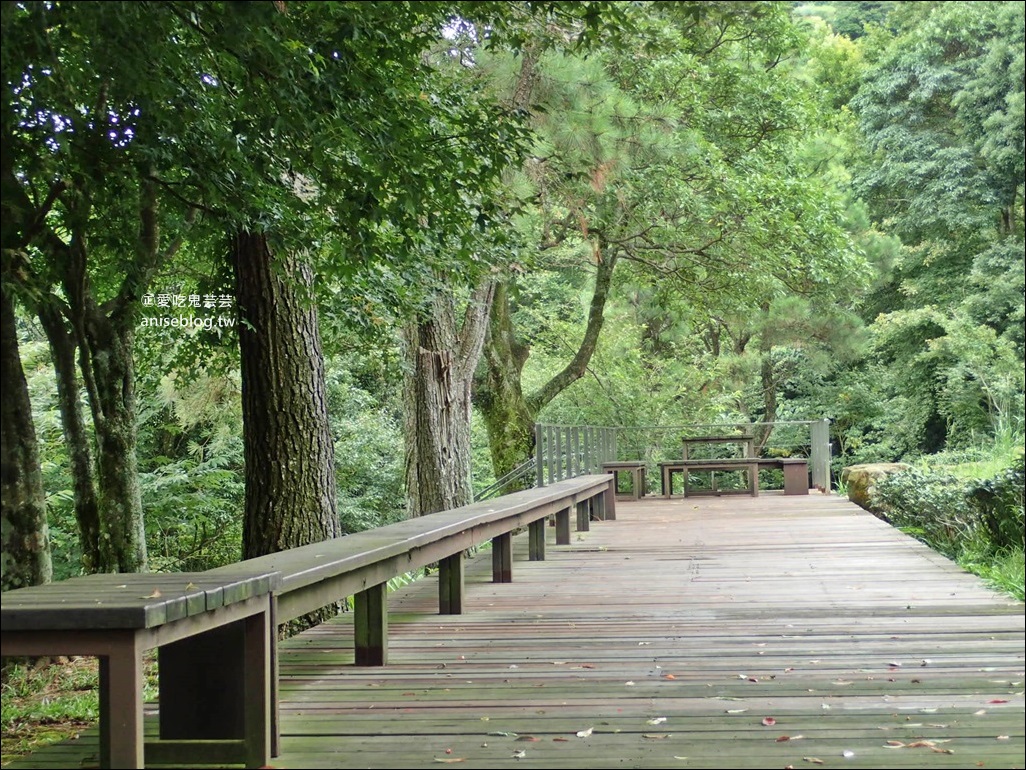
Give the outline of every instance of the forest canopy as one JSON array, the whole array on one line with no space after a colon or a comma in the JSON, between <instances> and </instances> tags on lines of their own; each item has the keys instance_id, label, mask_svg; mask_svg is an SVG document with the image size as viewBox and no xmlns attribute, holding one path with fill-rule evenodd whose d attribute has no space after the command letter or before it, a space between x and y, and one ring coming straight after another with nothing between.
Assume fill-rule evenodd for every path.
<instances>
[{"instance_id":1,"label":"forest canopy","mask_svg":"<svg viewBox=\"0 0 1026 770\"><path fill-rule=\"evenodd\" d=\"M201 569L458 505L530 457L535 422L620 427L830 419L835 468L1022 443L1024 402L1024 8L1018 2L152 2L3 2L2 6L2 265L3 589L91 571Z\"/></svg>"}]
</instances>

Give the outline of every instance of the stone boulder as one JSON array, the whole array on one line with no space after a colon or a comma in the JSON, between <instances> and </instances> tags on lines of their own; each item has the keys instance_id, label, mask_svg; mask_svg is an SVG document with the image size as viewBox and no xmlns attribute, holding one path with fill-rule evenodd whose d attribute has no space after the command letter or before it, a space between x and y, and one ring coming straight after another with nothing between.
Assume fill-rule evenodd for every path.
<instances>
[{"instance_id":1,"label":"stone boulder","mask_svg":"<svg viewBox=\"0 0 1026 770\"><path fill-rule=\"evenodd\" d=\"M877 481L891 474L908 470L913 466L903 463L870 463L850 466L843 468L841 474L841 481L846 486L848 499L863 508L879 516L886 517L886 512L872 504L872 493Z\"/></svg>"}]
</instances>

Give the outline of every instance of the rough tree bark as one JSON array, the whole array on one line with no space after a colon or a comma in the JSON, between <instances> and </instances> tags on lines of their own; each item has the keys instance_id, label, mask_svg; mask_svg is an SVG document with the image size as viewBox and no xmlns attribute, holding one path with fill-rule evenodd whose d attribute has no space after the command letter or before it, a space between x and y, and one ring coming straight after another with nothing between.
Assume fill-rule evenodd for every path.
<instances>
[{"instance_id":1,"label":"rough tree bark","mask_svg":"<svg viewBox=\"0 0 1026 770\"><path fill-rule=\"evenodd\" d=\"M313 279L309 267L291 253L272 254L266 233L242 232L234 236L231 251L238 300L246 477L243 558L250 558L343 535L337 511L333 440L329 429L323 360L317 313L308 292Z\"/></svg>"},{"instance_id":2,"label":"rough tree bark","mask_svg":"<svg viewBox=\"0 0 1026 770\"><path fill-rule=\"evenodd\" d=\"M453 296L439 294L434 299L430 315L427 319L408 325L404 332L407 366L404 388L404 410L406 443L405 474L409 515L417 516L462 506L472 501L470 429L472 383L484 340L494 293L494 283L486 277L474 292L459 324Z\"/></svg>"},{"instance_id":3,"label":"rough tree bark","mask_svg":"<svg viewBox=\"0 0 1026 770\"><path fill-rule=\"evenodd\" d=\"M52 578L52 570L45 500L36 438L27 385L19 354L13 300L6 285L0 284L0 380L3 396L0 400L0 528L2 532L2 549L0 553L0 591L45 583Z\"/></svg>"}]
</instances>

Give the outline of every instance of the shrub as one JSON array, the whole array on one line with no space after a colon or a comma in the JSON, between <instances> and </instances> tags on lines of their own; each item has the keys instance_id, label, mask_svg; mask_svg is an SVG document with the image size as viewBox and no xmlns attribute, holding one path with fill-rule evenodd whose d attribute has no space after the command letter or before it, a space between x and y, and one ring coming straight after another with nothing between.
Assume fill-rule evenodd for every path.
<instances>
[{"instance_id":1,"label":"shrub","mask_svg":"<svg viewBox=\"0 0 1026 770\"><path fill-rule=\"evenodd\" d=\"M967 497L972 507L976 510L986 529L990 543L994 549L1023 549L1026 539L1024 535L1024 484L1026 480L1026 456L1022 452L1011 465L990 479L971 482L967 488Z\"/></svg>"},{"instance_id":2,"label":"shrub","mask_svg":"<svg viewBox=\"0 0 1026 770\"><path fill-rule=\"evenodd\" d=\"M965 483L950 475L926 472L915 468L886 476L878 481L873 492L873 502L884 510L892 523L920 539L951 558L957 557L964 545L979 538L982 530L980 512L967 500Z\"/></svg>"}]
</instances>

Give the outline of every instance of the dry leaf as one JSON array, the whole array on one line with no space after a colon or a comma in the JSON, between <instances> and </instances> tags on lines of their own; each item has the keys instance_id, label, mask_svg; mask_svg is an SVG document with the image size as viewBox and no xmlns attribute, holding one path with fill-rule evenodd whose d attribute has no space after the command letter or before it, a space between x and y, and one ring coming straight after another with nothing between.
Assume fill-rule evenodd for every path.
<instances>
[{"instance_id":1,"label":"dry leaf","mask_svg":"<svg viewBox=\"0 0 1026 770\"><path fill-rule=\"evenodd\" d=\"M145 599L150 599L159 598L163 595L159 588L154 588L150 595L139 597Z\"/></svg>"},{"instance_id":2,"label":"dry leaf","mask_svg":"<svg viewBox=\"0 0 1026 770\"><path fill-rule=\"evenodd\" d=\"M197 585L192 582L190 582L186 585L185 590L191 590L196 589L199 587Z\"/></svg>"},{"instance_id":3,"label":"dry leaf","mask_svg":"<svg viewBox=\"0 0 1026 770\"><path fill-rule=\"evenodd\" d=\"M467 759L460 757L448 757L444 758L436 757L435 756L434 761L438 763L444 763L448 764L465 762Z\"/></svg>"},{"instance_id":4,"label":"dry leaf","mask_svg":"<svg viewBox=\"0 0 1026 770\"><path fill-rule=\"evenodd\" d=\"M642 737L646 739L650 739L659 740L671 738L670 734L643 734Z\"/></svg>"},{"instance_id":5,"label":"dry leaf","mask_svg":"<svg viewBox=\"0 0 1026 770\"><path fill-rule=\"evenodd\" d=\"M775 738L776 742L787 742L791 740L791 737L787 735L782 735Z\"/></svg>"},{"instance_id":6,"label":"dry leaf","mask_svg":"<svg viewBox=\"0 0 1026 770\"><path fill-rule=\"evenodd\" d=\"M984 715L988 712L984 709L981 709L974 712L974 715L981 716L979 715Z\"/></svg>"},{"instance_id":7,"label":"dry leaf","mask_svg":"<svg viewBox=\"0 0 1026 770\"><path fill-rule=\"evenodd\" d=\"M889 740L885 743L884 748L894 749L905 748L905 743L900 741L894 740Z\"/></svg>"},{"instance_id":8,"label":"dry leaf","mask_svg":"<svg viewBox=\"0 0 1026 770\"><path fill-rule=\"evenodd\" d=\"M724 713L731 714L740 714L745 713L749 710L747 709L731 709L733 710L728 710Z\"/></svg>"},{"instance_id":9,"label":"dry leaf","mask_svg":"<svg viewBox=\"0 0 1026 770\"><path fill-rule=\"evenodd\" d=\"M775 718L771 717L766 717L762 719L761 724L764 726L775 726L776 722Z\"/></svg>"},{"instance_id":10,"label":"dry leaf","mask_svg":"<svg viewBox=\"0 0 1026 770\"><path fill-rule=\"evenodd\" d=\"M1008 700L1004 699L993 699L987 702L990 704L1004 704L1009 702Z\"/></svg>"},{"instance_id":11,"label":"dry leaf","mask_svg":"<svg viewBox=\"0 0 1026 770\"><path fill-rule=\"evenodd\" d=\"M803 761L808 762L814 764L821 765L825 763L822 759L815 757L802 757Z\"/></svg>"},{"instance_id":12,"label":"dry leaf","mask_svg":"<svg viewBox=\"0 0 1026 770\"><path fill-rule=\"evenodd\" d=\"M594 728L588 728L588 729L576 732L576 736L580 738L585 738L591 736Z\"/></svg>"},{"instance_id":13,"label":"dry leaf","mask_svg":"<svg viewBox=\"0 0 1026 770\"><path fill-rule=\"evenodd\" d=\"M954 751L951 749L939 747L931 747L931 751L935 753L953 755Z\"/></svg>"},{"instance_id":14,"label":"dry leaf","mask_svg":"<svg viewBox=\"0 0 1026 770\"><path fill-rule=\"evenodd\" d=\"M677 678L672 674L666 674L665 673L664 678L668 680L673 680Z\"/></svg>"},{"instance_id":15,"label":"dry leaf","mask_svg":"<svg viewBox=\"0 0 1026 770\"><path fill-rule=\"evenodd\" d=\"M922 747L932 748L936 745L934 742L925 740L920 740L909 743L904 746L907 748L924 748Z\"/></svg>"},{"instance_id":16,"label":"dry leaf","mask_svg":"<svg viewBox=\"0 0 1026 770\"><path fill-rule=\"evenodd\" d=\"M653 725L658 725L667 722L667 717L658 717L647 720L646 724Z\"/></svg>"},{"instance_id":17,"label":"dry leaf","mask_svg":"<svg viewBox=\"0 0 1026 770\"><path fill-rule=\"evenodd\" d=\"M569 740L568 738L562 737L554 737L552 742L568 742Z\"/></svg>"},{"instance_id":18,"label":"dry leaf","mask_svg":"<svg viewBox=\"0 0 1026 770\"><path fill-rule=\"evenodd\" d=\"M847 759L852 758L855 756L855 752L850 750L844 750L842 753L842 757L846 758Z\"/></svg>"},{"instance_id":19,"label":"dry leaf","mask_svg":"<svg viewBox=\"0 0 1026 770\"><path fill-rule=\"evenodd\" d=\"M635 682L633 681L627 681L626 683L625 681L625 686L635 686Z\"/></svg>"},{"instance_id":20,"label":"dry leaf","mask_svg":"<svg viewBox=\"0 0 1026 770\"><path fill-rule=\"evenodd\" d=\"M532 736L528 735L523 735L516 738L516 741L521 742L538 742L542 739Z\"/></svg>"},{"instance_id":21,"label":"dry leaf","mask_svg":"<svg viewBox=\"0 0 1026 770\"><path fill-rule=\"evenodd\" d=\"M518 750L520 751L515 751L512 756L512 757L517 759L521 759L526 757L526 751L522 750Z\"/></svg>"},{"instance_id":22,"label":"dry leaf","mask_svg":"<svg viewBox=\"0 0 1026 770\"><path fill-rule=\"evenodd\" d=\"M1006 741L1010 740L1010 736L1006 735L1000 735L996 737L996 740L1002 741Z\"/></svg>"}]
</instances>

